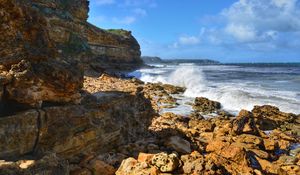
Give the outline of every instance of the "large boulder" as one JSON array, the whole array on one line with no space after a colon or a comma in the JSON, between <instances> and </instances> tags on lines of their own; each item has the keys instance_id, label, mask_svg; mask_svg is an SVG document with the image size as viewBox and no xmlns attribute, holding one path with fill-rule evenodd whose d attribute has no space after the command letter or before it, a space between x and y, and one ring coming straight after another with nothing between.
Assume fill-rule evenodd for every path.
<instances>
[{"instance_id":1,"label":"large boulder","mask_svg":"<svg viewBox=\"0 0 300 175\"><path fill-rule=\"evenodd\" d=\"M147 135L147 130L151 120L153 112L150 103L141 96L126 94L107 94L106 99L92 100L84 105L67 105L50 107L46 107L36 110L23 111L15 115L0 118L0 159L8 160L9 159L16 159L27 154L39 156L44 155L48 152L53 152L64 158L73 158L83 152L103 152L108 151L117 146L131 142Z\"/></svg>"},{"instance_id":2,"label":"large boulder","mask_svg":"<svg viewBox=\"0 0 300 175\"><path fill-rule=\"evenodd\" d=\"M255 106L252 111L254 117L256 122L260 129L265 130L272 130L277 128L286 123L292 123L298 119L300 117L294 114L281 112L279 109L279 108L273 106L267 105L263 105L265 106Z\"/></svg>"},{"instance_id":3,"label":"large boulder","mask_svg":"<svg viewBox=\"0 0 300 175\"><path fill-rule=\"evenodd\" d=\"M204 114L216 112L221 108L221 104L219 102L210 100L204 97L197 97L197 99L196 97L193 105L193 109L198 112L204 113Z\"/></svg>"}]
</instances>

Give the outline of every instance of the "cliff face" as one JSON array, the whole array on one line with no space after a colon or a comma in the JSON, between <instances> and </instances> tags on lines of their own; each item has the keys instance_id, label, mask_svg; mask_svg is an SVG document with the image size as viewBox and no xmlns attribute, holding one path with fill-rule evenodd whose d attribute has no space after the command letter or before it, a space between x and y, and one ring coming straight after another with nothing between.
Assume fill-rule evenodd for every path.
<instances>
[{"instance_id":1,"label":"cliff face","mask_svg":"<svg viewBox=\"0 0 300 175\"><path fill-rule=\"evenodd\" d=\"M131 68L140 64L140 53L138 43L128 31L114 31L110 32L97 28L86 21L88 17L88 1L84 0L0 0L0 130L0 159L17 160L25 155L36 156L44 156L49 150L65 158L69 158L84 152L92 151L101 152L121 144L125 144L133 138L128 136L138 136L146 132L146 125L152 117L142 118L153 114L151 105L143 96L133 93L104 93L105 99L98 97L82 89L84 77L83 70L101 71L105 68L114 69L117 63L122 69Z\"/></svg>"},{"instance_id":2,"label":"cliff face","mask_svg":"<svg viewBox=\"0 0 300 175\"><path fill-rule=\"evenodd\" d=\"M129 31L114 30L118 32L111 32L100 29L87 22L89 8L88 7L88 0L51 0L47 1L43 0L32 0L32 6L38 11L45 16L48 23L47 29L50 38L54 43L59 53L59 58L66 58L70 60L77 60L87 69L92 68L97 70L97 68L115 68L118 64L123 63L122 67L117 67L117 69L126 69L141 63L140 56L140 48L138 43Z\"/></svg>"},{"instance_id":3,"label":"cliff face","mask_svg":"<svg viewBox=\"0 0 300 175\"><path fill-rule=\"evenodd\" d=\"M44 102L67 103L79 103L80 99L79 92L82 86L83 78L82 69L87 71L91 70L100 72L104 69L116 69L118 70L132 68L138 66L141 62L139 45L130 32L124 31L118 31L109 32L98 28L92 25L87 22L89 7L88 9L89 2L84 0L0 0L0 29L1 33L0 40L0 68L1 72L0 77L0 91L2 101L7 101L0 105L0 115L5 115L11 111L17 111L24 108L42 106ZM15 103L22 104L15 108Z\"/></svg>"}]
</instances>

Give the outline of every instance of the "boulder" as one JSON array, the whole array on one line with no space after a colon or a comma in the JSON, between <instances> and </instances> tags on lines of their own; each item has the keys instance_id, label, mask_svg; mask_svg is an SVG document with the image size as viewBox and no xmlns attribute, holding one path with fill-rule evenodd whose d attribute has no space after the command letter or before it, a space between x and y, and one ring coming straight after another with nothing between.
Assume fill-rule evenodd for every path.
<instances>
[{"instance_id":1,"label":"boulder","mask_svg":"<svg viewBox=\"0 0 300 175\"><path fill-rule=\"evenodd\" d=\"M60 175L67 175L70 173L69 168L69 164L67 160L62 159L55 154L49 154L44 156L40 159L36 161L32 160L20 160L16 162L10 162L0 161L0 174L10 175L23 174L36 174L51 175L55 174Z\"/></svg>"},{"instance_id":2,"label":"boulder","mask_svg":"<svg viewBox=\"0 0 300 175\"><path fill-rule=\"evenodd\" d=\"M198 152L195 151L190 154L184 155L181 156L181 160L183 165L182 168L183 173L188 174L200 174L205 171L205 167L204 165L205 163L204 156L203 156Z\"/></svg>"},{"instance_id":3,"label":"boulder","mask_svg":"<svg viewBox=\"0 0 300 175\"><path fill-rule=\"evenodd\" d=\"M154 155L151 161L151 164L159 168L160 171L164 173L171 172L177 169L180 164L179 159L177 155L173 153L168 155L167 153L160 153L155 155Z\"/></svg>"},{"instance_id":4,"label":"boulder","mask_svg":"<svg viewBox=\"0 0 300 175\"><path fill-rule=\"evenodd\" d=\"M186 154L191 152L191 146L189 142L182 138L178 136L171 136L173 137L169 137L165 142L165 146L168 148L174 149L175 151L179 153Z\"/></svg>"},{"instance_id":5,"label":"boulder","mask_svg":"<svg viewBox=\"0 0 300 175\"><path fill-rule=\"evenodd\" d=\"M233 131L237 134L248 134L259 135L259 131L257 127L256 126L253 115L251 112L245 110L241 110L236 118L236 119L233 124Z\"/></svg>"},{"instance_id":6,"label":"boulder","mask_svg":"<svg viewBox=\"0 0 300 175\"><path fill-rule=\"evenodd\" d=\"M206 98L202 97L197 97L194 102L193 107L194 110L205 114L211 113L215 112L221 108L221 104L219 102L210 100Z\"/></svg>"},{"instance_id":7,"label":"boulder","mask_svg":"<svg viewBox=\"0 0 300 175\"><path fill-rule=\"evenodd\" d=\"M253 116L255 119L256 124L258 125L260 129L265 130L272 130L277 128L281 125L285 123L291 123L297 119L298 117L294 114L281 112L279 109L279 108L273 106L267 105L263 105L265 106L255 106L252 111L253 115Z\"/></svg>"}]
</instances>

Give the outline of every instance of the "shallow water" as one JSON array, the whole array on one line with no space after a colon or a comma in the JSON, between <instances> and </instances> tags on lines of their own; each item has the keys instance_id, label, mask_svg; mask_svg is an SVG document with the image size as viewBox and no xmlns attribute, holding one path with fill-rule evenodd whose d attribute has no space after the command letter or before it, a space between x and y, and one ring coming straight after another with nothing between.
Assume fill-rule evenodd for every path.
<instances>
[{"instance_id":1,"label":"shallow water","mask_svg":"<svg viewBox=\"0 0 300 175\"><path fill-rule=\"evenodd\" d=\"M192 97L197 97L201 96L221 102L223 109L233 113L236 113L242 109L251 110L254 105L262 105L266 104L271 105L275 105L285 112L290 112L300 114L300 64L255 64L209 65L185 64L181 64L179 65L156 65L156 68L138 70L129 74L148 82L161 82L186 87L187 89L184 94L182 101L192 101ZM182 108L172 109L184 112L186 106L182 106Z\"/></svg>"}]
</instances>

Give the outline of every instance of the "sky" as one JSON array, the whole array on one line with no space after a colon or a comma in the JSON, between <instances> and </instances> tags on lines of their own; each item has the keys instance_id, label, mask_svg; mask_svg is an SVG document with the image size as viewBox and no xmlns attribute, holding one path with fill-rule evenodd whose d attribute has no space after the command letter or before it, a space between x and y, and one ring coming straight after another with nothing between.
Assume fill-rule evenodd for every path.
<instances>
[{"instance_id":1,"label":"sky","mask_svg":"<svg viewBox=\"0 0 300 175\"><path fill-rule=\"evenodd\" d=\"M300 0L183 0L90 0L89 22L101 28L108 29L112 28L130 30L141 46L142 55L149 56L158 56L164 59L172 59L176 58L187 59L212 59L224 62L300 62Z\"/></svg>"}]
</instances>

